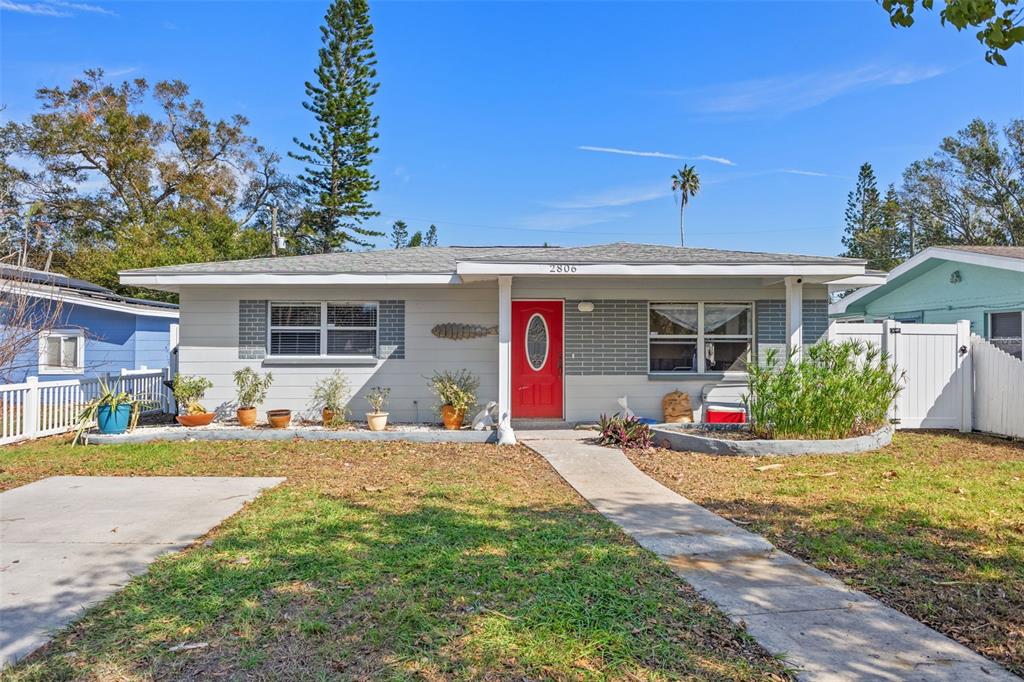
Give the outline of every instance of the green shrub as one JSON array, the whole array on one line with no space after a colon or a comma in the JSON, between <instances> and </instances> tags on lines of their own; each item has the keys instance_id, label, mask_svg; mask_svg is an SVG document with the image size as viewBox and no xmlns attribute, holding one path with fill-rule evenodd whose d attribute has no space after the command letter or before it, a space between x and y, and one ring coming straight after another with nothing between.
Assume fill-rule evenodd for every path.
<instances>
[{"instance_id":1,"label":"green shrub","mask_svg":"<svg viewBox=\"0 0 1024 682\"><path fill-rule=\"evenodd\" d=\"M311 402L316 409L331 411L334 415L331 424L336 426L344 423L348 416L348 410L347 406L351 391L348 379L339 369L333 373L318 380L315 384Z\"/></svg>"},{"instance_id":2,"label":"green shrub","mask_svg":"<svg viewBox=\"0 0 1024 682\"><path fill-rule=\"evenodd\" d=\"M214 385L208 378L179 375L174 376L172 387L172 392L178 404L185 409L187 415L204 413L207 411L200 403L206 391Z\"/></svg>"},{"instance_id":3,"label":"green shrub","mask_svg":"<svg viewBox=\"0 0 1024 682\"><path fill-rule=\"evenodd\" d=\"M890 366L890 358L873 345L855 341L833 344L823 340L808 349L802 361L796 363L791 355L783 364L778 362L778 354L773 350L768 351L762 363L753 363L748 368L748 394L744 399L750 413L753 433L764 438L835 439L867 434L887 424L889 408L901 389L903 374L897 376Z\"/></svg>"},{"instance_id":4,"label":"green shrub","mask_svg":"<svg viewBox=\"0 0 1024 682\"><path fill-rule=\"evenodd\" d=\"M642 422L636 416L626 417L620 416L618 413L611 417L602 414L599 421L599 428L600 432L599 443L603 445L612 445L628 449L649 449L653 442L651 430L647 424Z\"/></svg>"},{"instance_id":5,"label":"green shrub","mask_svg":"<svg viewBox=\"0 0 1024 682\"><path fill-rule=\"evenodd\" d=\"M248 366L235 372L233 376L237 387L237 402L240 409L256 407L265 401L272 382L272 374L268 373L262 377Z\"/></svg>"},{"instance_id":6,"label":"green shrub","mask_svg":"<svg viewBox=\"0 0 1024 682\"><path fill-rule=\"evenodd\" d=\"M456 372L449 371L437 372L429 379L430 389L437 396L439 409L447 404L457 411L469 412L476 404L476 395L480 382L476 376L467 370L463 369Z\"/></svg>"}]
</instances>

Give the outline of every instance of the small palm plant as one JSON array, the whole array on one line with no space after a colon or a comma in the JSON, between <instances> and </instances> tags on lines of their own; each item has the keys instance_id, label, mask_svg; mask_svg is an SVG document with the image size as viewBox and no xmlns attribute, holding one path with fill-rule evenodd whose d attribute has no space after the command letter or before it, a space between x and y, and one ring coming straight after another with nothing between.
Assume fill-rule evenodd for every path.
<instances>
[{"instance_id":1,"label":"small palm plant","mask_svg":"<svg viewBox=\"0 0 1024 682\"><path fill-rule=\"evenodd\" d=\"M143 407L160 405L159 399L149 398L142 396L134 396L120 389L120 382L111 387L104 377L98 379L99 393L97 397L84 405L80 411L72 445L78 444L85 432L95 424L99 425L101 432L114 434L135 429Z\"/></svg>"},{"instance_id":2,"label":"small palm plant","mask_svg":"<svg viewBox=\"0 0 1024 682\"><path fill-rule=\"evenodd\" d=\"M680 245L685 247L684 212L690 199L695 196L700 190L700 178L694 166L690 165L684 165L681 169L671 176L672 186L672 190L679 193L680 221Z\"/></svg>"}]
</instances>

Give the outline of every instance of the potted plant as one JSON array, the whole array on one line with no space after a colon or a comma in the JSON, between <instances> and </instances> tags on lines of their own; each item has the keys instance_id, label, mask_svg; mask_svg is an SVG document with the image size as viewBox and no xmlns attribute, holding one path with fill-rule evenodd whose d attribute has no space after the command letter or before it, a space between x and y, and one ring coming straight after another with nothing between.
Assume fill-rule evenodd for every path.
<instances>
[{"instance_id":1,"label":"potted plant","mask_svg":"<svg viewBox=\"0 0 1024 682\"><path fill-rule=\"evenodd\" d=\"M389 413L382 411L387 402L390 393L390 389L385 387L375 387L368 393L366 398L373 411L366 414L368 428L372 431L382 431L386 429Z\"/></svg>"},{"instance_id":2,"label":"potted plant","mask_svg":"<svg viewBox=\"0 0 1024 682\"><path fill-rule=\"evenodd\" d=\"M479 379L469 371L464 369L457 372L445 371L435 373L429 380L431 390L437 396L442 420L446 429L456 430L461 428L466 412L476 404L476 392L479 387Z\"/></svg>"},{"instance_id":3,"label":"potted plant","mask_svg":"<svg viewBox=\"0 0 1024 682\"><path fill-rule=\"evenodd\" d=\"M152 400L137 398L126 392L110 387L104 378L99 378L99 396L84 405L78 416L78 423L72 444L77 444L84 433L95 423L100 433L107 434L120 434L135 428L142 408L145 404L155 403Z\"/></svg>"},{"instance_id":4,"label":"potted plant","mask_svg":"<svg viewBox=\"0 0 1024 682\"><path fill-rule=\"evenodd\" d=\"M183 426L190 427L209 425L216 414L209 412L199 402L204 396L206 391L213 386L212 382L204 377L197 377L178 375L173 379L172 391L176 401L183 408L185 413L176 416L176 420Z\"/></svg>"},{"instance_id":5,"label":"potted plant","mask_svg":"<svg viewBox=\"0 0 1024 682\"><path fill-rule=\"evenodd\" d=\"M274 410L268 410L267 413L268 422L272 428L279 429L287 428L289 426L291 418L291 410L287 409L276 409Z\"/></svg>"},{"instance_id":6,"label":"potted plant","mask_svg":"<svg viewBox=\"0 0 1024 682\"><path fill-rule=\"evenodd\" d=\"M256 421L256 407L264 402L272 382L272 374L268 372L265 376L261 376L248 366L235 372L233 376L237 387L237 402L238 406L236 412L237 419L242 426L253 426Z\"/></svg>"},{"instance_id":7,"label":"potted plant","mask_svg":"<svg viewBox=\"0 0 1024 682\"><path fill-rule=\"evenodd\" d=\"M315 385L312 400L313 404L321 409L322 420L325 426L337 426L344 423L347 417L347 404L350 393L348 378L337 369L334 373L317 381Z\"/></svg>"}]
</instances>

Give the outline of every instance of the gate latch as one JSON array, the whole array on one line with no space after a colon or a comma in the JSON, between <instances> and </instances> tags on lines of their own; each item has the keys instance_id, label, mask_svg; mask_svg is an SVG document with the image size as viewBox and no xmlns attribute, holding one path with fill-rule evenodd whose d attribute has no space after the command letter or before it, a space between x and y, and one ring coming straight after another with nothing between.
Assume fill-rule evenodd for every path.
<instances>
[{"instance_id":1,"label":"gate latch","mask_svg":"<svg viewBox=\"0 0 1024 682\"><path fill-rule=\"evenodd\" d=\"M967 354L968 350L967 346L965 345L961 345L958 351L960 356L963 356Z\"/></svg>"}]
</instances>

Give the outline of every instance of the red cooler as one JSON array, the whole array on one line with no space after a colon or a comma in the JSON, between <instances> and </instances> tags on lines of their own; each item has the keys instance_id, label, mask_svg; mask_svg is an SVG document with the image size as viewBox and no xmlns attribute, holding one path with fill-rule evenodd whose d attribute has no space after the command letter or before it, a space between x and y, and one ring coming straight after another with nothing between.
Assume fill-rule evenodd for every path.
<instances>
[{"instance_id":1,"label":"red cooler","mask_svg":"<svg viewBox=\"0 0 1024 682\"><path fill-rule=\"evenodd\" d=\"M706 408L705 423L730 424L741 424L746 423L746 410L742 407L716 406L710 406Z\"/></svg>"}]
</instances>

